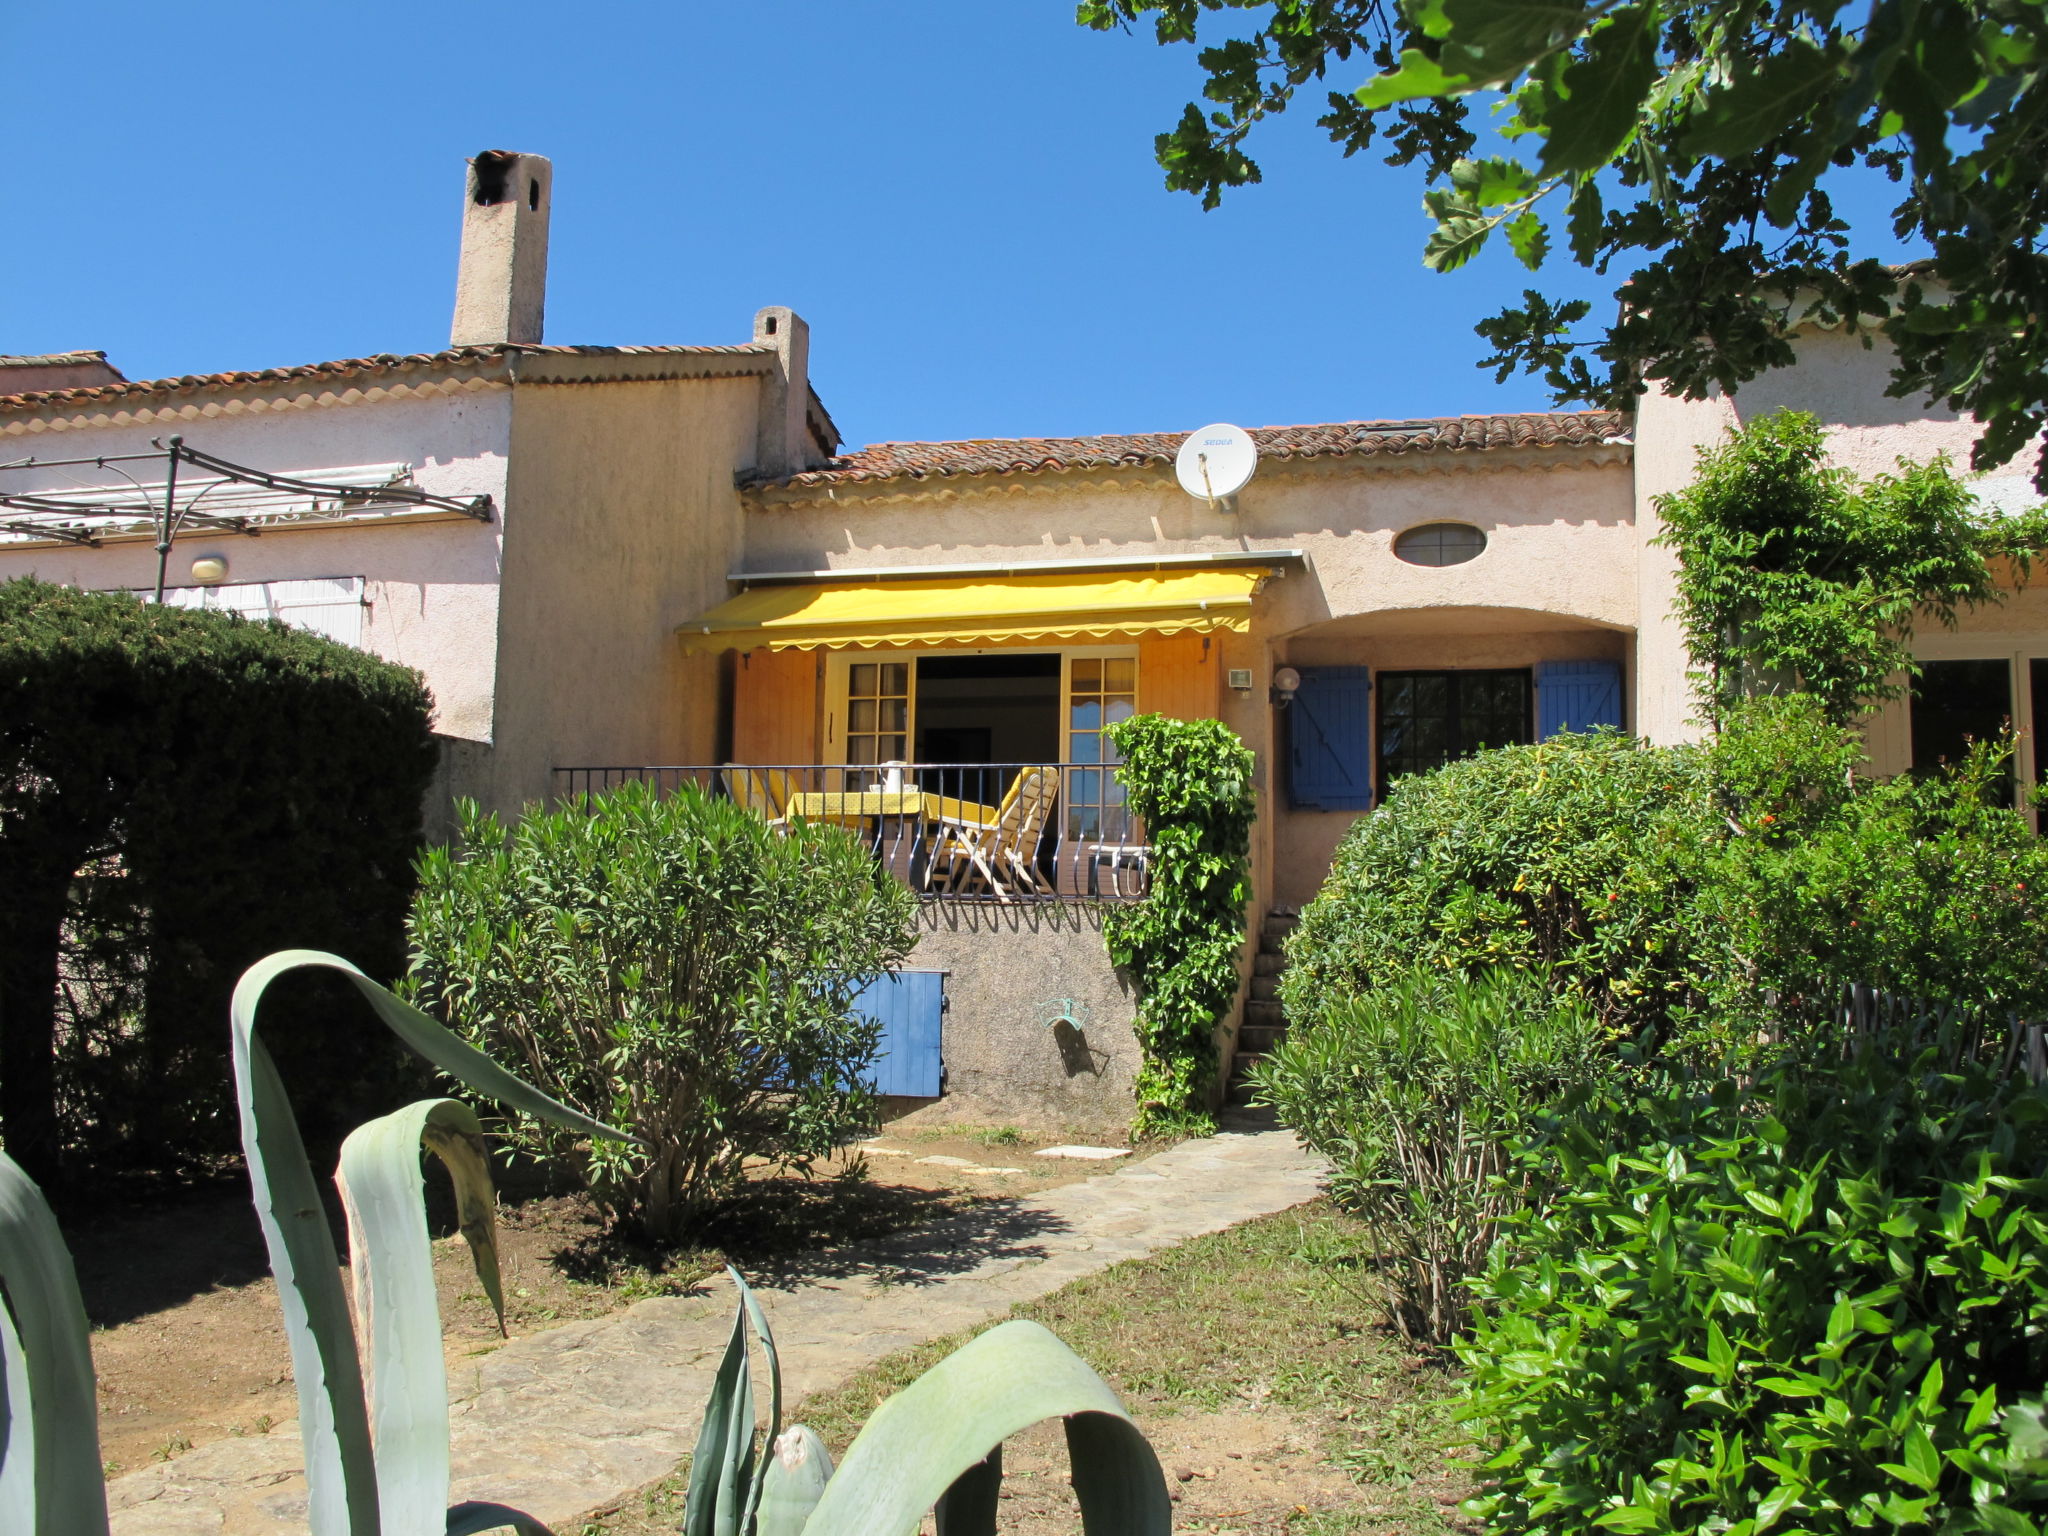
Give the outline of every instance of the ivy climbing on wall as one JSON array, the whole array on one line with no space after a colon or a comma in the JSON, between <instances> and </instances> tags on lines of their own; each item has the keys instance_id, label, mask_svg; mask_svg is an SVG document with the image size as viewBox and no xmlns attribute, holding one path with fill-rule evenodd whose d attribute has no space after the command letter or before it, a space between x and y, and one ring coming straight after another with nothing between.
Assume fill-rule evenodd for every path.
<instances>
[{"instance_id":1,"label":"ivy climbing on wall","mask_svg":"<svg viewBox=\"0 0 2048 1536\"><path fill-rule=\"evenodd\" d=\"M1136 1025L1143 1056L1136 1087L1135 1135L1207 1134L1215 1128L1210 1106L1218 1065L1214 1026L1235 999L1249 893L1249 841L1256 805L1252 783L1253 755L1230 729L1216 720L1185 720L1147 713L1110 726L1105 734L1123 760L1116 774L1152 848L1148 898L1108 912L1104 933L1112 960L1130 972L1140 997Z\"/></svg>"}]
</instances>

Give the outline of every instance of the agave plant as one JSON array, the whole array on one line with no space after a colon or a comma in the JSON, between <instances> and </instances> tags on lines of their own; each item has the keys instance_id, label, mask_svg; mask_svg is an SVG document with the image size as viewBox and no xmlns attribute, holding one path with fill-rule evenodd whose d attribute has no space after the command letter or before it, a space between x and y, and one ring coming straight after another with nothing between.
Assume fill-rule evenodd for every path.
<instances>
[{"instance_id":1,"label":"agave plant","mask_svg":"<svg viewBox=\"0 0 2048 1536\"><path fill-rule=\"evenodd\" d=\"M781 1379L772 1334L756 1298L737 1271L728 1270L739 1293L732 1331L711 1391L686 1493L682 1536L910 1536L927 1510L934 1512L938 1536L995 1536L1003 1440L1025 1427L1056 1416L1064 1422L1073 1485L1087 1532L1104 1536L1169 1536L1171 1502L1156 1454L1106 1383L1057 1337L1033 1321L1012 1320L980 1334L881 1405L853 1442L836 1473L821 1439L805 1425L781 1429ZM751 1325L767 1364L770 1403L763 1454L756 1454L756 1423L747 1335Z\"/></svg>"},{"instance_id":2,"label":"agave plant","mask_svg":"<svg viewBox=\"0 0 2048 1536\"><path fill-rule=\"evenodd\" d=\"M469 1502L450 1509L447 1395L420 1149L436 1153L455 1183L459 1227L503 1326L489 1165L475 1112L455 1099L422 1100L356 1129L343 1144L338 1177L350 1233L355 1302L352 1312L314 1175L275 1064L256 1033L257 1006L268 984L292 968L327 968L348 977L388 1028L433 1066L482 1095L597 1138L632 1139L541 1094L337 956L288 950L256 964L240 980L231 1007L233 1065L246 1162L282 1305L298 1391L312 1536L465 1536L510 1526L522 1536L549 1536L538 1520L502 1505ZM925 1510L935 1509L942 1536L993 1534L1004 1437L1045 1418L1063 1417L1087 1531L1167 1536L1171 1506L1156 1456L1104 1382L1050 1333L1030 1322L1007 1322L964 1346L876 1411L835 1474L822 1441L805 1426L781 1429L781 1378L767 1319L736 1271L741 1302L705 1415L686 1505L685 1536L911 1536ZM108 1536L87 1321L70 1257L46 1201L19 1168L0 1152L0 1532L8 1536ZM748 1327L766 1354L770 1385L767 1435L757 1455Z\"/></svg>"}]
</instances>

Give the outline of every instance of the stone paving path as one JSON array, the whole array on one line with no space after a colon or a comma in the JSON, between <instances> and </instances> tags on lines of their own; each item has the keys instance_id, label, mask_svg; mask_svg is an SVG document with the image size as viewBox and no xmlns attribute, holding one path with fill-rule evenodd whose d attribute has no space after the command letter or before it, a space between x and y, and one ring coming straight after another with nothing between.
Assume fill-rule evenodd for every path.
<instances>
[{"instance_id":1,"label":"stone paving path","mask_svg":"<svg viewBox=\"0 0 2048 1536\"><path fill-rule=\"evenodd\" d=\"M1007 1313L1011 1307L1116 1263L1307 1201L1318 1192L1324 1165L1283 1130L1245 1129L1185 1143L1108 1173L889 1238L816 1255L793 1273L756 1282L783 1362L787 1403L836 1385L875 1359ZM699 1296L648 1299L604 1319L574 1323L507 1344L451 1376L453 1500L488 1499L524 1509L569 1536L584 1513L667 1474L693 1446L710 1379L731 1324L731 1288L714 1282ZM305 1536L307 1509L296 1421L259 1438L227 1439L115 1480L109 1486L113 1536Z\"/></svg>"}]
</instances>

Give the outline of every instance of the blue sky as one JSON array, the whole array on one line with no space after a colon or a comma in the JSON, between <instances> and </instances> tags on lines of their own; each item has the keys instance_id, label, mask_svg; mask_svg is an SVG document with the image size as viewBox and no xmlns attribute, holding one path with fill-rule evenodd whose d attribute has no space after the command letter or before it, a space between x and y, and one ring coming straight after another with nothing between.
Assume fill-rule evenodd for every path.
<instances>
[{"instance_id":1,"label":"blue sky","mask_svg":"<svg viewBox=\"0 0 2048 1536\"><path fill-rule=\"evenodd\" d=\"M131 378L249 368L444 346L452 298L464 157L486 147L540 152L556 164L547 339L586 343L739 342L760 304L792 304L813 326L813 377L849 442L1179 429L1223 418L1247 425L1545 408L1539 383L1493 384L1470 326L1528 283L1504 249L1451 276L1426 272L1417 175L1338 155L1303 112L1256 145L1268 178L1211 212L1161 186L1150 143L1199 88L1193 51L1075 27L1070 0L784 0L569 3L115 3L5 7L0 52L12 65L0 119L12 144L8 231L0 246L0 352L103 347ZM1541 275L1549 291L1601 298L1614 286L1558 264ZM1873 198L1856 210L1878 256L1898 256Z\"/></svg>"}]
</instances>

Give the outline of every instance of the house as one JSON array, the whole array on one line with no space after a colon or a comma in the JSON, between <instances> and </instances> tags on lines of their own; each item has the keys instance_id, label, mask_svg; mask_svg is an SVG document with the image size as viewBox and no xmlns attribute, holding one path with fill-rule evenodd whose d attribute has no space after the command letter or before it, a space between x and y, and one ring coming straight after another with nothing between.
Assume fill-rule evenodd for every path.
<instances>
[{"instance_id":1,"label":"house","mask_svg":"<svg viewBox=\"0 0 2048 1536\"><path fill-rule=\"evenodd\" d=\"M671 639L675 625L725 596L728 555L741 515L734 474L820 463L838 446L835 428L807 384L802 323L783 309L761 310L746 342L696 346L562 346L542 342L552 170L542 156L486 152L466 166L454 317L447 349L232 373L129 382L98 353L0 358L0 581L23 573L91 588L153 591L161 575L168 601L281 617L420 669L434 694L446 768L434 820L458 794L510 812L549 793L551 767L563 761L665 761L697 754L716 732L716 663L683 655ZM167 487L183 522L160 557L158 521Z\"/></svg>"},{"instance_id":2,"label":"house","mask_svg":"<svg viewBox=\"0 0 2048 1536\"><path fill-rule=\"evenodd\" d=\"M0 577L23 570L95 587L148 587L159 557L147 516L51 513L50 500L104 506L115 488L76 460L134 452L175 432L212 460L330 488L323 499L245 484L250 527L196 526L174 541L168 599L319 613L312 623L426 671L451 748L444 788L502 808L640 779L707 783L763 809L855 826L885 866L927 897L909 975L874 992L891 1041L881 1087L929 1117L1109 1126L1129 1118L1135 1002L1104 953L1102 913L1142 892L1149 850L1106 766L1103 725L1138 711L1223 719L1258 755L1252 926L1313 896L1338 841L1399 776L1478 748L1604 724L1664 743L1691 735L1689 681L1654 500L1690 479L1695 451L1741 420L1789 403L1822 415L1841 461L1866 473L1941 451L1966 458L1972 423L1884 397L1885 359L1847 336L1813 332L1793 367L1707 402L1647 396L1636 411L1486 415L1256 429L1257 474L1227 502L1189 496L1172 473L1185 434L885 444L846 453L808 383L808 329L787 309L762 309L749 342L725 347L571 347L541 343L549 169L537 156L482 155L468 169L456 323L446 352L144 383L90 377L91 354L35 362L89 376L0 397L1 462L38 461L0 474ZM2015 721L2024 782L2043 778L2031 728L2048 679L2048 595L2028 592L1920 642L1929 678L1870 727L1877 768L1894 772ZM1276 1028L1269 1003L1218 1024L1224 1050L1261 1048ZM1980 488L1999 504L2032 503L2017 468Z\"/></svg>"}]
</instances>

